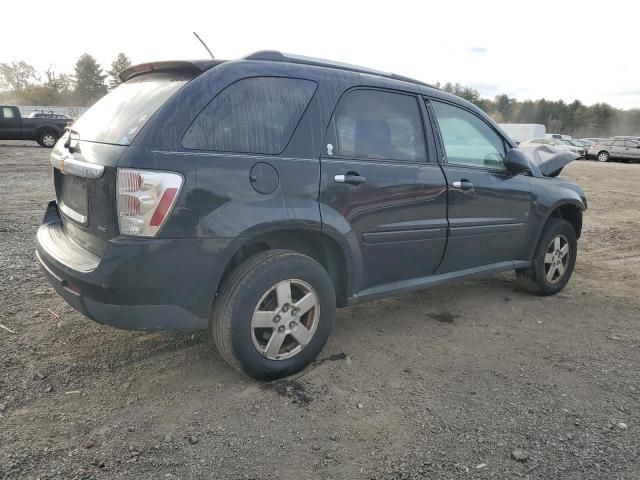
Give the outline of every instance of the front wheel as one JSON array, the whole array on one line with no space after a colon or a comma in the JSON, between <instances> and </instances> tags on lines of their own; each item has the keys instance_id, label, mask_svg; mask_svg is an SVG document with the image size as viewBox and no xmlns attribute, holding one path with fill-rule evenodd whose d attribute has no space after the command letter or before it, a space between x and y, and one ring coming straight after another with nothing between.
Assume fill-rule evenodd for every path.
<instances>
[{"instance_id":1,"label":"front wheel","mask_svg":"<svg viewBox=\"0 0 640 480\"><path fill-rule=\"evenodd\" d=\"M544 227L531 267L523 269L516 270L516 281L521 288L535 294L543 296L555 294L564 288L569 281L575 265L577 250L577 241L574 229L568 221L558 218L551 218Z\"/></svg>"},{"instance_id":2,"label":"front wheel","mask_svg":"<svg viewBox=\"0 0 640 480\"><path fill-rule=\"evenodd\" d=\"M46 148L52 148L56 143L59 137L55 132L46 131L39 134L37 138L38 144Z\"/></svg>"},{"instance_id":3,"label":"front wheel","mask_svg":"<svg viewBox=\"0 0 640 480\"><path fill-rule=\"evenodd\" d=\"M232 366L256 379L270 380L293 374L301 370L314 360L324 346L331 332L335 317L335 294L332 281L325 269L312 258L294 252L282 250L273 250L257 254L238 266L224 282L213 309L210 324L215 344L222 357Z\"/></svg>"},{"instance_id":4,"label":"front wheel","mask_svg":"<svg viewBox=\"0 0 640 480\"><path fill-rule=\"evenodd\" d=\"M608 162L610 158L610 157L609 153L605 151L600 151L597 156L597 160L600 162Z\"/></svg>"}]
</instances>

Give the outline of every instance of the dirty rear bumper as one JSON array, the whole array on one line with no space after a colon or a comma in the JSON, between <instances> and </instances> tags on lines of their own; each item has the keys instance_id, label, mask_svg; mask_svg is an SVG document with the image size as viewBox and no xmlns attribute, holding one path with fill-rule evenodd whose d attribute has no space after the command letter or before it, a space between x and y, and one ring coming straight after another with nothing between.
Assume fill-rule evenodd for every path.
<instances>
[{"instance_id":1,"label":"dirty rear bumper","mask_svg":"<svg viewBox=\"0 0 640 480\"><path fill-rule=\"evenodd\" d=\"M81 289L76 290L76 283L65 278L54 272L51 267L42 258L36 250L36 256L47 278L58 294L77 310L89 318L99 323L109 325L117 328L129 330L198 330L207 328L207 319L195 316L183 308L173 305L121 305L98 302L81 293Z\"/></svg>"},{"instance_id":2,"label":"dirty rear bumper","mask_svg":"<svg viewBox=\"0 0 640 480\"><path fill-rule=\"evenodd\" d=\"M110 240L103 256L97 257L66 237L56 202L51 202L37 236L36 256L47 278L59 295L80 312L97 322L128 330L153 330L157 329L184 330L206 329L215 293L224 268L228 242L210 239L136 239L121 237Z\"/></svg>"}]
</instances>

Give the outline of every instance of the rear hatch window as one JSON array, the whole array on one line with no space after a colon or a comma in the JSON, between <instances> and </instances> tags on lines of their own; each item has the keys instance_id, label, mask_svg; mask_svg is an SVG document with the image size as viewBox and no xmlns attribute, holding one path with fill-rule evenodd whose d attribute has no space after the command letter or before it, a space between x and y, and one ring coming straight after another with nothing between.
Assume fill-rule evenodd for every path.
<instances>
[{"instance_id":1,"label":"rear hatch window","mask_svg":"<svg viewBox=\"0 0 640 480\"><path fill-rule=\"evenodd\" d=\"M151 116L175 93L192 78L192 75L176 72L158 72L142 75L134 78L121 85L101 99L82 115L74 124L72 128L78 133L82 141L86 141L128 146Z\"/></svg>"}]
</instances>

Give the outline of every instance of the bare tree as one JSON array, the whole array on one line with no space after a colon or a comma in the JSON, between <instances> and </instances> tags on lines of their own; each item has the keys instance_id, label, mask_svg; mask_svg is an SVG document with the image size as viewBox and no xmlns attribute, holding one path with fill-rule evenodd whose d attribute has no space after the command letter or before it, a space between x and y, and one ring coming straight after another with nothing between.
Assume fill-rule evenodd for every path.
<instances>
[{"instance_id":1,"label":"bare tree","mask_svg":"<svg viewBox=\"0 0 640 480\"><path fill-rule=\"evenodd\" d=\"M34 67L21 60L20 62L0 63L0 88L4 90L10 90L18 102L22 100L25 91L35 83L39 81L39 76Z\"/></svg>"}]
</instances>

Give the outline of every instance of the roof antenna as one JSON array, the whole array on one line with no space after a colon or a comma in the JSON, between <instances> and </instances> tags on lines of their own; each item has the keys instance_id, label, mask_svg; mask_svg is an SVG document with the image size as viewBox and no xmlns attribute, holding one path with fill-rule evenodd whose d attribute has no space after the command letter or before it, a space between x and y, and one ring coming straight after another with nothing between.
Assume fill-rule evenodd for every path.
<instances>
[{"instance_id":1,"label":"roof antenna","mask_svg":"<svg viewBox=\"0 0 640 480\"><path fill-rule=\"evenodd\" d=\"M212 59L216 59L215 58L211 51L205 43L201 38L196 32L193 32L194 36L200 41L211 57Z\"/></svg>"}]
</instances>

